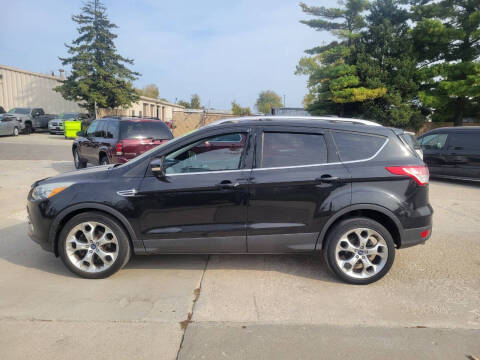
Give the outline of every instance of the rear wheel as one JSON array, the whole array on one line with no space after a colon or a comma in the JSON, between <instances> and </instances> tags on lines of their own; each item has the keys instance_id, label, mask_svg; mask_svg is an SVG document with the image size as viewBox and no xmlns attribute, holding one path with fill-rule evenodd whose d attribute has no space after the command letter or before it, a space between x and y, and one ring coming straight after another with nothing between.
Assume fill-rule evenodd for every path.
<instances>
[{"instance_id":1,"label":"rear wheel","mask_svg":"<svg viewBox=\"0 0 480 360\"><path fill-rule=\"evenodd\" d=\"M87 163L86 161L81 160L77 149L75 148L73 151L74 162L76 169L81 169L86 167Z\"/></svg>"},{"instance_id":2,"label":"rear wheel","mask_svg":"<svg viewBox=\"0 0 480 360\"><path fill-rule=\"evenodd\" d=\"M374 282L383 277L390 269L393 263L395 255L395 248L393 239L388 230L376 221L366 218L350 218L342 221L336 225L329 233L326 240L326 246L324 250L324 256L329 269L336 275L346 282L354 284L366 284Z\"/></svg>"},{"instance_id":3,"label":"rear wheel","mask_svg":"<svg viewBox=\"0 0 480 360\"><path fill-rule=\"evenodd\" d=\"M66 266L74 273L82 277L91 279L104 278L113 274L123 267L127 263L131 256L131 250L127 234L121 225L113 218L105 214L97 212L88 212L77 215L67 222L60 234L59 239L59 252L62 259Z\"/></svg>"},{"instance_id":4,"label":"rear wheel","mask_svg":"<svg viewBox=\"0 0 480 360\"><path fill-rule=\"evenodd\" d=\"M14 136L18 136L19 135L19 131L18 127L14 127L12 135Z\"/></svg>"}]
</instances>

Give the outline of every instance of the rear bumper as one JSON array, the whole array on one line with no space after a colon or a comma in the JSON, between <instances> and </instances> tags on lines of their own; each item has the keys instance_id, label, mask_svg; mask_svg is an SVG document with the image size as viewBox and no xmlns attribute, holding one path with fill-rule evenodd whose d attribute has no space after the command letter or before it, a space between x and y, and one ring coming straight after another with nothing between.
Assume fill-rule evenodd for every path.
<instances>
[{"instance_id":1,"label":"rear bumper","mask_svg":"<svg viewBox=\"0 0 480 360\"><path fill-rule=\"evenodd\" d=\"M404 236L402 237L401 244L400 248L405 248L425 243L431 236L432 232L432 225L430 225L418 228L408 229L404 229Z\"/></svg>"}]
</instances>

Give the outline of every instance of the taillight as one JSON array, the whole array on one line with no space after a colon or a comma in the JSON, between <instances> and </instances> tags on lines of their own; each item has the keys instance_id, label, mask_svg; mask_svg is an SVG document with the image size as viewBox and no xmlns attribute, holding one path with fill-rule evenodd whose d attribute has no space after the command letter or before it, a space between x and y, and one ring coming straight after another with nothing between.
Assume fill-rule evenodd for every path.
<instances>
[{"instance_id":1,"label":"taillight","mask_svg":"<svg viewBox=\"0 0 480 360\"><path fill-rule=\"evenodd\" d=\"M427 166L392 166L390 167L386 167L386 170L393 174L398 175L403 175L411 177L415 181L421 186L428 184L429 180L429 171Z\"/></svg>"},{"instance_id":2,"label":"taillight","mask_svg":"<svg viewBox=\"0 0 480 360\"><path fill-rule=\"evenodd\" d=\"M120 142L119 141L116 145L116 155L123 155L123 144Z\"/></svg>"}]
</instances>

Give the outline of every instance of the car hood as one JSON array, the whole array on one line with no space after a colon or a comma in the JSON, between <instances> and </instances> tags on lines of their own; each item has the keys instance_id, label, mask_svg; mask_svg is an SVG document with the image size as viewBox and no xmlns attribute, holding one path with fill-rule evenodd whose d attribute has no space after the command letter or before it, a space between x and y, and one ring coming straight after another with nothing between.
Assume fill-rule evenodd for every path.
<instances>
[{"instance_id":1,"label":"car hood","mask_svg":"<svg viewBox=\"0 0 480 360\"><path fill-rule=\"evenodd\" d=\"M64 173L51 177L39 180L35 182L32 186L36 186L40 184L45 184L61 182L80 182L88 180L102 178L102 177L111 176L110 171L115 168L115 164L110 164L108 165L98 166L81 169Z\"/></svg>"}]
</instances>

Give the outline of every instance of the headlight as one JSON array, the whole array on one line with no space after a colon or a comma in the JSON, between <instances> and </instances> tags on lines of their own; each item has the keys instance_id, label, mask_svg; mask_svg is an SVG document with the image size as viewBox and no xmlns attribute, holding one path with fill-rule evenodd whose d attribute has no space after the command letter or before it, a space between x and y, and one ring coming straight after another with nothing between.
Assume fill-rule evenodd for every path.
<instances>
[{"instance_id":1,"label":"headlight","mask_svg":"<svg viewBox=\"0 0 480 360\"><path fill-rule=\"evenodd\" d=\"M32 198L35 200L51 198L53 196L59 193L67 188L74 183L70 182L65 182L63 183L53 183L41 185L36 186L33 191L32 194Z\"/></svg>"}]
</instances>

